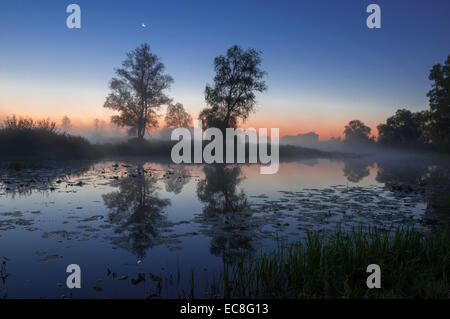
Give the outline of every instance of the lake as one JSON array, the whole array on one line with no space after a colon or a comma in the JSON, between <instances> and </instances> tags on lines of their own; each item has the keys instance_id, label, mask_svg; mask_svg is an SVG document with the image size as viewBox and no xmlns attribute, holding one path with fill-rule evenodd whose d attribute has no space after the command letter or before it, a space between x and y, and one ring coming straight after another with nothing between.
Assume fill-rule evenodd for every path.
<instances>
[{"instance_id":1,"label":"lake","mask_svg":"<svg viewBox=\"0 0 450 319\"><path fill-rule=\"evenodd\" d=\"M31 169L12 170L4 168L0 170L0 257L4 263L1 270L0 297L15 298L111 298L182 297L188 295L189 282L194 274L195 297L204 297L205 288L211 278L219 274L225 264L233 264L236 260L272 250L282 243L304 239L308 231L322 231L370 226L388 230L400 225L412 225L428 232L449 216L445 200L449 199L449 162L410 157L376 158L361 157L341 159L308 159L281 163L277 175L260 175L259 165L177 165L161 162L150 162L137 158L127 158L89 162L52 163ZM66 284L68 264L80 264L82 277L82 289L67 289Z\"/></svg>"}]
</instances>

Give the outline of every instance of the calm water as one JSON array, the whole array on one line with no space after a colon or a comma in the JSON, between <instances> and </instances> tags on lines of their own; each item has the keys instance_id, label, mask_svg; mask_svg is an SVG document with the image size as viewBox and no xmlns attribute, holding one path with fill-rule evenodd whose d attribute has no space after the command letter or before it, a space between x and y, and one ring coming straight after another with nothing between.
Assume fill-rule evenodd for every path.
<instances>
[{"instance_id":1,"label":"calm water","mask_svg":"<svg viewBox=\"0 0 450 319\"><path fill-rule=\"evenodd\" d=\"M148 297L155 288L155 281L151 280L150 273L172 281L170 287L160 293L164 297L177 297L187 285L194 269L196 296L201 296L207 281L221 270L223 263L231 264L241 257L272 250L279 240L302 240L308 230L326 230L338 227L345 228L361 225L389 229L400 224L412 224L428 230L439 216L430 208L435 206L434 198L442 198L429 190L449 179L441 171L442 165L423 161L401 160L377 161L364 159L334 160L322 159L282 163L277 175L259 175L259 166L185 166L147 162L137 159L90 162L65 163L63 167L44 168L19 171L0 169L0 257L5 263L1 271L0 296L11 298L20 297L47 298L74 297ZM79 264L82 271L82 289L68 289L65 284L67 274L65 270L68 264ZM131 282L140 273L146 274L146 280L139 283Z\"/></svg>"}]
</instances>

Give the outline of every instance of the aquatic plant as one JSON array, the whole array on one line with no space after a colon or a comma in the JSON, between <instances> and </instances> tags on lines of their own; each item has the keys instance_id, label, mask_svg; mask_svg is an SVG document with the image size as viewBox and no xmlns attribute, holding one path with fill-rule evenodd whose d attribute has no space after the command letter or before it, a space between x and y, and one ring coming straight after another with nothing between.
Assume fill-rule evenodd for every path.
<instances>
[{"instance_id":1,"label":"aquatic plant","mask_svg":"<svg viewBox=\"0 0 450 319\"><path fill-rule=\"evenodd\" d=\"M365 228L359 227L350 231L310 232L304 242L280 243L276 250L245 258L233 264L225 264L220 274L214 275L203 285L194 277L196 272L191 270L188 287L179 288L179 270L176 290L179 298L237 298L306 299L325 298L329 299L368 298L447 298L449 286L448 274L450 263L450 233L447 228L431 233L425 233L410 227L400 227L393 231L385 231L374 228ZM371 264L378 264L381 268L381 288L368 288L366 282L368 275L367 266ZM169 291L169 287L159 287L156 293L151 294L151 297L163 297L160 292ZM173 280L163 280L170 286Z\"/></svg>"},{"instance_id":2,"label":"aquatic plant","mask_svg":"<svg viewBox=\"0 0 450 319\"><path fill-rule=\"evenodd\" d=\"M275 251L229 266L225 266L222 276L223 282L223 293L225 297L266 298L447 298L448 290L448 272L450 264L450 235L448 229L428 234L425 234L410 227L400 227L391 232L370 228L366 230L361 228L346 232L339 230L329 234L319 232L309 233L306 241L280 245ZM366 268L370 264L378 264L381 268L381 289L369 289L366 284L367 275Z\"/></svg>"}]
</instances>

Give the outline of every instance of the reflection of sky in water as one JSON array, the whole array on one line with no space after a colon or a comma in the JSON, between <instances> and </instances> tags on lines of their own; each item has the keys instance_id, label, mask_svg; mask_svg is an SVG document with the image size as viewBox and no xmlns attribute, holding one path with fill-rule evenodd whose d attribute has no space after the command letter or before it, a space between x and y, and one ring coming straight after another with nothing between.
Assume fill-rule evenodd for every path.
<instances>
[{"instance_id":1,"label":"reflection of sky in water","mask_svg":"<svg viewBox=\"0 0 450 319\"><path fill-rule=\"evenodd\" d=\"M176 273L179 266L183 278L189 279L191 269L195 268L197 279L205 278L220 270L222 261L231 262L242 252L257 253L261 250L271 250L275 246L274 237L290 240L302 239L307 230L336 227L338 223L349 227L357 225L373 225L384 228L421 219L426 206L416 193L395 195L377 181L378 165L359 161L347 162L324 160L309 160L301 162L282 163L277 175L260 175L258 165L246 166L233 170L228 166L206 170L201 166L184 166L130 162L102 162L76 170L68 168L61 170L35 170L32 177L26 172L0 171L3 184L0 188L0 256L8 257L7 270L10 274L0 294L10 297L58 297L72 293L74 297L145 297L150 285L149 281L133 286L129 279L140 273ZM80 264L82 271L82 289L67 290L65 267L71 263ZM115 279L107 275L107 268L118 274ZM204 281L198 280L199 289L203 289ZM101 287L103 291L94 291L93 286ZM125 275L130 277L126 280L116 279ZM170 290L168 295L177 297Z\"/></svg>"}]
</instances>

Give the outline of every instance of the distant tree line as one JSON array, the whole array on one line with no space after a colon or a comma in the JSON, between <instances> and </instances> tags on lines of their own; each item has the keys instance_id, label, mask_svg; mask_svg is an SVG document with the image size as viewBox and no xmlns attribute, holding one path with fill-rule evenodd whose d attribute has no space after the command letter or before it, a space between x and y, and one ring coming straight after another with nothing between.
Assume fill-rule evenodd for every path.
<instances>
[{"instance_id":1,"label":"distant tree line","mask_svg":"<svg viewBox=\"0 0 450 319\"><path fill-rule=\"evenodd\" d=\"M398 109L395 114L387 119L385 124L379 124L377 127L379 133L378 142L383 145L388 146L397 146L414 147L420 145L431 144L431 137L429 133L430 125L430 112L426 111L412 112L406 109Z\"/></svg>"},{"instance_id":2,"label":"distant tree line","mask_svg":"<svg viewBox=\"0 0 450 319\"><path fill-rule=\"evenodd\" d=\"M172 77L165 73L165 66L156 55L152 53L148 44L143 44L128 54L121 67L115 70L116 74L109 83L110 91L103 106L119 112L111 118L111 122L119 127L126 128L130 136L136 137L140 141L144 139L145 134L158 127L160 115L158 111L163 106L167 107L165 118L165 128L192 127L192 118L181 103L175 103L166 93L173 81ZM431 90L426 94L429 99L429 110L413 112L404 108L398 110L383 123L377 125L378 135L377 140L371 133L371 128L359 119L352 120L345 126L343 143L349 145L378 145L386 147L429 148L450 152L450 54L443 65L439 64L433 65L428 77L432 82ZM236 45L227 50L226 54L214 58L215 77L212 84L206 84L204 95L207 106L200 113L198 118L202 120L204 128L215 127L223 130L237 127L239 122L245 122L256 107L256 94L268 89L263 79L266 74L261 68L261 52L253 49L245 50ZM3 137L16 132L43 131L63 135L70 131L72 126L70 119L66 115L62 120L60 128L63 133L56 133L56 124L48 120L38 122L28 119L7 118L1 130Z\"/></svg>"},{"instance_id":3,"label":"distant tree line","mask_svg":"<svg viewBox=\"0 0 450 319\"><path fill-rule=\"evenodd\" d=\"M434 65L430 71L429 78L432 82L432 89L427 93L430 109L417 112L413 112L406 109L400 109L392 116L386 119L386 123L377 125L378 135L377 143L382 146L412 148L423 147L434 148L440 151L450 152L450 54L443 65L439 64ZM344 134L344 143L354 145L364 145L375 144L375 139L371 134L371 129L359 120L353 120L345 127Z\"/></svg>"}]
</instances>

